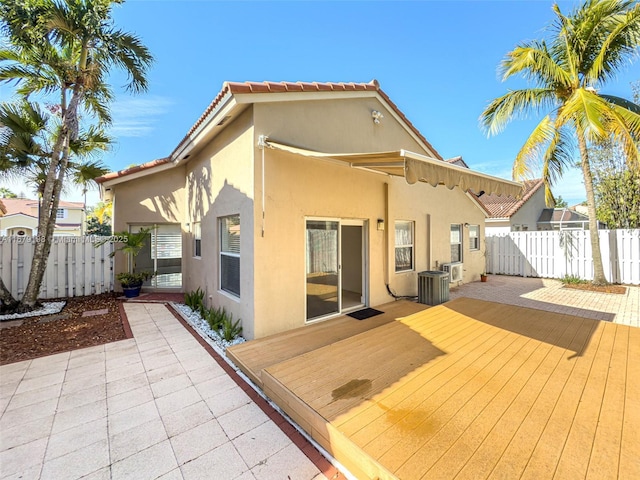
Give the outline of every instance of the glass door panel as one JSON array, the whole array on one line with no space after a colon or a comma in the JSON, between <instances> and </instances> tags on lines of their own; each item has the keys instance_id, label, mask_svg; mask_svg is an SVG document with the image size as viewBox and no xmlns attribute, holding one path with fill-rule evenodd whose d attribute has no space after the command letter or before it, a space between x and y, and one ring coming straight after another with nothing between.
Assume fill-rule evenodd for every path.
<instances>
[{"instance_id":1,"label":"glass door panel","mask_svg":"<svg viewBox=\"0 0 640 480\"><path fill-rule=\"evenodd\" d=\"M136 232L143 228L150 228L151 230L147 237L145 244L136 257L134 272L148 271L157 273L152 279L146 281L143 285L158 288L170 288L181 287L182 283L181 263L182 257L182 234L180 225L176 224L169 225L155 225L131 226L129 231Z\"/></svg>"},{"instance_id":2,"label":"glass door panel","mask_svg":"<svg viewBox=\"0 0 640 480\"><path fill-rule=\"evenodd\" d=\"M307 307L307 320L313 319L340 312L339 289L339 221L307 220L306 225L306 277Z\"/></svg>"}]
</instances>

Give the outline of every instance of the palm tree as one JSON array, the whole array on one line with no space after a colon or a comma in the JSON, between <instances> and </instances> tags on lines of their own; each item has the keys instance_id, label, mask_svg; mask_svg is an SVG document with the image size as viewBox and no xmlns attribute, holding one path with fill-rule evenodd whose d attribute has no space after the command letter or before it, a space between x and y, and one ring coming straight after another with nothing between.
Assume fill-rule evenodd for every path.
<instances>
[{"instance_id":1,"label":"palm tree","mask_svg":"<svg viewBox=\"0 0 640 480\"><path fill-rule=\"evenodd\" d=\"M146 73L153 57L136 36L116 29L112 19L112 6L122 0L4 0L0 5L0 16L3 30L10 43L10 47L0 51L0 81L17 83L17 93L25 96L36 95L53 96L60 116L60 129L53 146L42 188L42 205L37 229L45 241L36 243L33 262L27 285L19 309L29 310L35 306L50 249L61 190L68 167L72 146L79 138L81 113L94 115L101 123L110 121L108 105L113 95L104 81L112 67L122 68L128 75L127 88L134 93L147 90Z\"/></svg>"},{"instance_id":2,"label":"palm tree","mask_svg":"<svg viewBox=\"0 0 640 480\"><path fill-rule=\"evenodd\" d=\"M588 0L567 16L562 14L558 5L552 5L556 18L550 29L551 36L546 40L523 43L507 54L501 65L504 81L518 73L535 85L530 88L510 91L505 95L492 101L481 115L481 122L490 135L499 132L514 118L530 112L548 111L532 132L515 158L513 169L513 179L521 180L530 176L533 165L540 161L549 204L551 197L551 188L562 176L564 168L574 163L572 159L577 144L587 199L595 284L606 283L600 250L592 175L588 151L591 145L609 138L617 142L624 148L629 166L635 169L640 168L637 140L640 136L640 107L625 99L600 93L599 89L612 79L619 70L628 64L638 52L640 44L640 6L636 0Z\"/></svg>"}]
</instances>

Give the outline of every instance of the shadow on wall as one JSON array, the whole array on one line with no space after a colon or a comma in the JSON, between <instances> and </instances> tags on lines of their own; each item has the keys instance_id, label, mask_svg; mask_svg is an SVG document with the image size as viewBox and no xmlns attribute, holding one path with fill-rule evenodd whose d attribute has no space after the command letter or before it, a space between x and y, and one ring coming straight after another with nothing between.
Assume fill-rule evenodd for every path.
<instances>
[{"instance_id":1,"label":"shadow on wall","mask_svg":"<svg viewBox=\"0 0 640 480\"><path fill-rule=\"evenodd\" d=\"M200 169L192 171L188 174L187 180L189 185L188 190L187 209L190 214L190 220L195 221L202 221L205 215L205 211L209 211L214 201L212 197L212 179L211 164L206 161ZM225 188L228 184L225 181Z\"/></svg>"}]
</instances>

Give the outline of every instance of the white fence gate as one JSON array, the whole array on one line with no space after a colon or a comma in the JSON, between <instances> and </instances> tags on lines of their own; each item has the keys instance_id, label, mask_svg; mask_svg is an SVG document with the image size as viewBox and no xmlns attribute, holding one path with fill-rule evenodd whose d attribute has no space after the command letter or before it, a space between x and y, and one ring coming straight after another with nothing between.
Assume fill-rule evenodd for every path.
<instances>
[{"instance_id":1,"label":"white fence gate","mask_svg":"<svg viewBox=\"0 0 640 480\"><path fill-rule=\"evenodd\" d=\"M75 237L67 236L65 237L54 237L41 288L39 298L57 298L90 295L112 291L114 287L113 268L113 259L109 256L113 249L113 243L108 242L100 246L96 246L102 238L93 236ZM26 287L33 258L36 237L0 236L0 275L6 286L16 299L20 299Z\"/></svg>"},{"instance_id":2,"label":"white fence gate","mask_svg":"<svg viewBox=\"0 0 640 480\"><path fill-rule=\"evenodd\" d=\"M589 231L579 230L567 231L539 231L511 232L507 234L486 237L486 265L488 273L514 275L528 277L562 278L566 275L574 275L584 279L593 279L593 266ZM605 275L609 282L640 285L640 230L599 230L600 244Z\"/></svg>"}]
</instances>

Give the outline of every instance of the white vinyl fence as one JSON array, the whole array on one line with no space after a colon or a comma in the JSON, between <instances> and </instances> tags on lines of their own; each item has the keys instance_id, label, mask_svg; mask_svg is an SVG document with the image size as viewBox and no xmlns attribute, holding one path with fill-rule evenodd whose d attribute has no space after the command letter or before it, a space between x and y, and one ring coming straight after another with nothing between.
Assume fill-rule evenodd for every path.
<instances>
[{"instance_id":1,"label":"white vinyl fence","mask_svg":"<svg viewBox=\"0 0 640 480\"><path fill-rule=\"evenodd\" d=\"M41 288L39 298L55 298L81 296L113 291L114 283L112 266L113 260L109 255L113 249L113 243L109 242L100 246L96 246L102 238L93 236L76 237L67 236L63 237L54 237ZM6 286L16 299L20 299L24 292L28 279L32 263L36 237L0 236L0 275Z\"/></svg>"},{"instance_id":2,"label":"white vinyl fence","mask_svg":"<svg viewBox=\"0 0 640 480\"><path fill-rule=\"evenodd\" d=\"M567 275L574 275L587 280L593 279L593 266L589 231L579 230L567 231L534 231L516 232L486 237L486 263L488 273L532 277L561 278ZM609 282L640 285L640 230L599 230L600 244L605 274Z\"/></svg>"}]
</instances>

